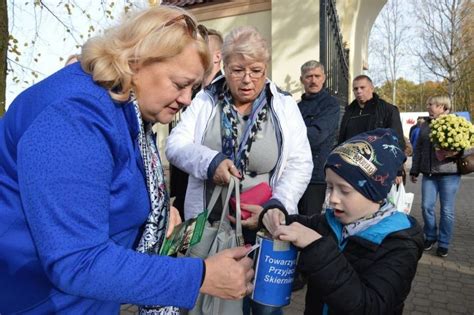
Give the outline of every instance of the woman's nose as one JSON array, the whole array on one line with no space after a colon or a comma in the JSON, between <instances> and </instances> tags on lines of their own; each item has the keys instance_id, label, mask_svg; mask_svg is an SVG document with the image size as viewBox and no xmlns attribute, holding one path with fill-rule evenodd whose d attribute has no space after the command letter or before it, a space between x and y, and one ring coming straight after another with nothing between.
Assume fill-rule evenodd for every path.
<instances>
[{"instance_id":1,"label":"woman's nose","mask_svg":"<svg viewBox=\"0 0 474 315\"><path fill-rule=\"evenodd\" d=\"M246 72L242 79L242 82L249 83L247 82L251 82L250 72Z\"/></svg>"},{"instance_id":2,"label":"woman's nose","mask_svg":"<svg viewBox=\"0 0 474 315\"><path fill-rule=\"evenodd\" d=\"M184 106L188 106L191 104L192 98L192 88L187 88L186 90L185 88L179 96L177 100L178 103Z\"/></svg>"}]
</instances>

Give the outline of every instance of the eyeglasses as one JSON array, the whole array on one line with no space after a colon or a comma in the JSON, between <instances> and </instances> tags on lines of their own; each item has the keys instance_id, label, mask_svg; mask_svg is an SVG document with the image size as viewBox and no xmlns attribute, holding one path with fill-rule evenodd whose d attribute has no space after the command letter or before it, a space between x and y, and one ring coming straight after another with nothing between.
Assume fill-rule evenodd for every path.
<instances>
[{"instance_id":1,"label":"eyeglasses","mask_svg":"<svg viewBox=\"0 0 474 315\"><path fill-rule=\"evenodd\" d=\"M263 77L265 73L265 69L253 70L247 71L243 69L230 69L229 73L232 78L237 79L243 79L247 74L252 79L258 79Z\"/></svg>"},{"instance_id":2,"label":"eyeglasses","mask_svg":"<svg viewBox=\"0 0 474 315\"><path fill-rule=\"evenodd\" d=\"M200 24L197 25L192 18L185 14L182 14L170 20L163 25L163 29L164 28L177 23L183 20L185 21L189 35L195 39L197 39L199 33L199 36L207 42L208 42L208 31L206 27L204 25Z\"/></svg>"}]
</instances>

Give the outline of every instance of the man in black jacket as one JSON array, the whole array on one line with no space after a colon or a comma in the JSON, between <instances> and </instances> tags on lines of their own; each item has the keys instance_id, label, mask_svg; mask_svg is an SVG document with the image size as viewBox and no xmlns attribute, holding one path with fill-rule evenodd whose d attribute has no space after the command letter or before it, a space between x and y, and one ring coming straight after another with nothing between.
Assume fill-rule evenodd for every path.
<instances>
[{"instance_id":1,"label":"man in black jacket","mask_svg":"<svg viewBox=\"0 0 474 315\"><path fill-rule=\"evenodd\" d=\"M301 113L307 127L307 134L311 148L314 166L311 180L298 205L299 214L307 215L320 214L325 199L326 185L325 181L324 164L328 155L335 144L337 128L339 121L340 108L336 98L330 95L327 89L323 88L326 79L324 67L321 63L311 60L304 63L301 67L301 75L300 80L304 88L304 93L301 100L298 104Z\"/></svg>"},{"instance_id":2,"label":"man in black jacket","mask_svg":"<svg viewBox=\"0 0 474 315\"><path fill-rule=\"evenodd\" d=\"M298 204L299 213L308 216L321 213L326 193L326 187L324 167L325 162L335 143L337 128L339 121L340 108L336 98L330 95L328 91L323 87L326 79L324 67L321 63L311 60L304 63L301 67L301 75L300 80L304 88L304 93L301 100L298 104L301 113L307 127L307 134L311 148L314 167L311 180L306 190ZM300 273L298 268L293 286L294 291L304 288L307 279ZM304 262L300 261L298 267Z\"/></svg>"},{"instance_id":3,"label":"man in black jacket","mask_svg":"<svg viewBox=\"0 0 474 315\"><path fill-rule=\"evenodd\" d=\"M374 88L372 80L366 75L359 75L353 79L353 91L356 98L351 104L346 107L340 126L338 143L341 143L361 133L379 128L391 128L396 132L402 151L405 147L405 144L400 116L398 108L382 99L374 92ZM396 184L402 183L402 169L397 173Z\"/></svg>"}]
</instances>

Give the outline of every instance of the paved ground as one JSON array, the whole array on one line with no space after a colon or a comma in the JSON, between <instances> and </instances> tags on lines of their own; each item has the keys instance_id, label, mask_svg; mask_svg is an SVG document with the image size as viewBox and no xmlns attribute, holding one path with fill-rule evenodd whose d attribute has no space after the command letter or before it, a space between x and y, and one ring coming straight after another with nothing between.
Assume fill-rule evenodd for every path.
<instances>
[{"instance_id":1,"label":"paved ground","mask_svg":"<svg viewBox=\"0 0 474 315\"><path fill-rule=\"evenodd\" d=\"M417 273L413 283L411 292L407 300L404 314L414 315L423 314L474 314L474 204L474 175L463 176L461 187L457 197L454 234L448 257L440 258L435 255L436 245L430 252L425 252L419 263ZM285 308L285 315L292 315L303 314L305 289L293 294L291 304ZM422 223L420 204L420 184L407 183L407 191L416 193L411 213ZM126 305L122 309L121 315L136 314L136 307Z\"/></svg>"}]
</instances>

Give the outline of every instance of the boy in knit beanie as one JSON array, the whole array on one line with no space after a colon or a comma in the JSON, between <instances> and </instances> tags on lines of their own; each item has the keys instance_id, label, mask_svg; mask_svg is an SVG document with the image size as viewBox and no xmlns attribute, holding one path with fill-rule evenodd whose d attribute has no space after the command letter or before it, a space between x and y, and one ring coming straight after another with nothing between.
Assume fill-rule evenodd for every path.
<instances>
[{"instance_id":1,"label":"boy in knit beanie","mask_svg":"<svg viewBox=\"0 0 474 315\"><path fill-rule=\"evenodd\" d=\"M305 314L402 314L405 300L416 272L417 264L423 252L423 237L421 229L414 218L396 210L386 199L398 171L406 158L392 129L377 129L358 135L337 146L329 156L325 166L329 206L323 214L310 217L299 215L288 216L285 209L265 209L260 217L265 228L277 239L290 241L301 250L300 255L304 256L302 270L308 277L308 286L306 298Z\"/></svg>"}]
</instances>

